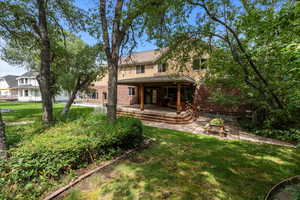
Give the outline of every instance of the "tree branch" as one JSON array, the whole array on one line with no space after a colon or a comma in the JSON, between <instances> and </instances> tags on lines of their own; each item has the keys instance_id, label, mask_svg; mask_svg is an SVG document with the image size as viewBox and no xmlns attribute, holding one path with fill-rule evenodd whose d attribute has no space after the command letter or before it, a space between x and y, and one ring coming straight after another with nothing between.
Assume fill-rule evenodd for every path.
<instances>
[{"instance_id":1,"label":"tree branch","mask_svg":"<svg viewBox=\"0 0 300 200\"><path fill-rule=\"evenodd\" d=\"M269 83L268 82L259 71L256 65L249 54L248 54L240 40L236 32L227 24L223 21L218 18L213 14L211 12L205 4L206 3L202 0L204 2L200 3L197 3L191 0L188 0L189 3L193 5L199 6L203 8L208 16L214 21L220 24L226 28L232 35L236 41L240 50L245 56L249 64L255 73L258 77L261 82L265 85L267 90L277 103L278 107L282 109L283 107L283 105L279 99L269 87Z\"/></svg>"}]
</instances>

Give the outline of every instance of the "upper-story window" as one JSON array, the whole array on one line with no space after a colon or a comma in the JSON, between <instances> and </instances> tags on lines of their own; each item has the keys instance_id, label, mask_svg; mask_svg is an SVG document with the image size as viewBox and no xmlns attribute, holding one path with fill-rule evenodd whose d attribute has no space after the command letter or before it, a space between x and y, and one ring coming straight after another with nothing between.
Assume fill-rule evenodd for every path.
<instances>
[{"instance_id":1,"label":"upper-story window","mask_svg":"<svg viewBox=\"0 0 300 200\"><path fill-rule=\"evenodd\" d=\"M159 64L158 67L158 72L166 72L167 70L168 64L166 63L162 63L164 64Z\"/></svg>"},{"instance_id":2,"label":"upper-story window","mask_svg":"<svg viewBox=\"0 0 300 200\"><path fill-rule=\"evenodd\" d=\"M25 80L21 79L19 80L20 84L23 84L25 82L23 81Z\"/></svg>"},{"instance_id":3,"label":"upper-story window","mask_svg":"<svg viewBox=\"0 0 300 200\"><path fill-rule=\"evenodd\" d=\"M207 65L206 63L207 59L203 58L195 58L197 59L193 59L193 64L192 66L193 70L200 70L207 69Z\"/></svg>"},{"instance_id":4,"label":"upper-story window","mask_svg":"<svg viewBox=\"0 0 300 200\"><path fill-rule=\"evenodd\" d=\"M145 66L143 65L137 65L136 68L136 74L145 73Z\"/></svg>"}]
</instances>

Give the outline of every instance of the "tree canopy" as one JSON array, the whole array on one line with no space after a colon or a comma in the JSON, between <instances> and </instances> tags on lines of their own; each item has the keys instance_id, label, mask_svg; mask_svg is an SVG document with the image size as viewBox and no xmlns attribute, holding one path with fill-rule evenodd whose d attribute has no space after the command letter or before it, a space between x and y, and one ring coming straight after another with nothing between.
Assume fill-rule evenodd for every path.
<instances>
[{"instance_id":1,"label":"tree canopy","mask_svg":"<svg viewBox=\"0 0 300 200\"><path fill-rule=\"evenodd\" d=\"M205 52L210 54L208 62L209 68L205 81L210 86L216 88L236 88L240 91L240 95L231 96L227 93L221 92L215 93L215 99L223 103L240 104L251 104L253 111L258 111L260 115L276 116L276 124L284 125L283 121L293 120L291 116L298 112L300 107L299 102L299 41L300 37L299 24L299 3L292 1L266 1L262 0L256 1L210 0L179 0L168 3L178 5L175 10L181 19L177 24L158 24L150 28L150 34L159 41L158 45L169 47L172 57L180 52L188 53L191 49L198 49L199 56ZM162 26L166 27L162 33L157 34ZM174 9L169 12L174 13ZM174 27L171 31L170 27Z\"/></svg>"},{"instance_id":2,"label":"tree canopy","mask_svg":"<svg viewBox=\"0 0 300 200\"><path fill-rule=\"evenodd\" d=\"M68 24L73 28L83 25L83 20L84 12L74 5L74 0L68 0L66 1L52 0L0 0L0 37L7 43L13 42L15 47L17 47L23 51L32 52L32 49L37 52L40 63L38 70L39 74L37 78L42 96L43 108L44 113L43 118L46 123L49 124L53 121L52 99L55 93L55 77L51 68L51 64L56 54L55 46L53 42L64 37L64 33L62 23Z\"/></svg>"}]
</instances>

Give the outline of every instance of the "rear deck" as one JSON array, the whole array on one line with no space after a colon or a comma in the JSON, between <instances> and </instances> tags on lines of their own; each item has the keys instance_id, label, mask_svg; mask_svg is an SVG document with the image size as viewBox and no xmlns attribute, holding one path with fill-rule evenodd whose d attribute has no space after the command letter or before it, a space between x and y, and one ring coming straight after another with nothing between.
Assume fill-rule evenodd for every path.
<instances>
[{"instance_id":1,"label":"rear deck","mask_svg":"<svg viewBox=\"0 0 300 200\"><path fill-rule=\"evenodd\" d=\"M179 113L174 109L166 107L159 106L151 104L145 104L144 109L145 110L140 110L140 105L136 104L128 106L118 106L117 110L117 114L120 115L130 116L138 118L143 120L160 122L164 122L172 124L185 124L193 122L195 119L193 114L189 111L183 111Z\"/></svg>"}]
</instances>

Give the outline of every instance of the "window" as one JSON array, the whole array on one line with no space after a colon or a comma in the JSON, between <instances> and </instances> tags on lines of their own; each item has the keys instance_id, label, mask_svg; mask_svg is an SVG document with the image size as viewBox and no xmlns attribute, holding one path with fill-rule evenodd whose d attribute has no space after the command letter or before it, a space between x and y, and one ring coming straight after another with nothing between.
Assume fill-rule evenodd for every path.
<instances>
[{"instance_id":1,"label":"window","mask_svg":"<svg viewBox=\"0 0 300 200\"><path fill-rule=\"evenodd\" d=\"M201 58L197 58L193 60L193 64L192 66L193 70L202 70L207 68L207 67L206 63L207 59Z\"/></svg>"},{"instance_id":2,"label":"window","mask_svg":"<svg viewBox=\"0 0 300 200\"><path fill-rule=\"evenodd\" d=\"M200 68L200 60L201 59L197 58L193 60L193 67L192 65L193 70L199 70Z\"/></svg>"},{"instance_id":3,"label":"window","mask_svg":"<svg viewBox=\"0 0 300 200\"><path fill-rule=\"evenodd\" d=\"M24 96L27 97L29 96L29 91L28 90L24 90Z\"/></svg>"},{"instance_id":4,"label":"window","mask_svg":"<svg viewBox=\"0 0 300 200\"><path fill-rule=\"evenodd\" d=\"M24 80L22 79L20 79L20 84L23 84L24 82Z\"/></svg>"},{"instance_id":5,"label":"window","mask_svg":"<svg viewBox=\"0 0 300 200\"><path fill-rule=\"evenodd\" d=\"M162 63L164 64L159 64L158 67L158 72L166 72L168 64L166 63Z\"/></svg>"},{"instance_id":6,"label":"window","mask_svg":"<svg viewBox=\"0 0 300 200\"><path fill-rule=\"evenodd\" d=\"M28 84L28 80L29 79L25 78L25 84Z\"/></svg>"},{"instance_id":7,"label":"window","mask_svg":"<svg viewBox=\"0 0 300 200\"><path fill-rule=\"evenodd\" d=\"M35 95L34 93L35 97L39 97L40 96L39 91L40 90L36 90L34 91Z\"/></svg>"},{"instance_id":8,"label":"window","mask_svg":"<svg viewBox=\"0 0 300 200\"><path fill-rule=\"evenodd\" d=\"M96 92L92 92L94 93L91 93L90 97L91 95L91 99L96 99L97 97L97 96Z\"/></svg>"},{"instance_id":9,"label":"window","mask_svg":"<svg viewBox=\"0 0 300 200\"><path fill-rule=\"evenodd\" d=\"M107 94L108 93L104 92L101 94L103 95L103 99L106 100L107 98Z\"/></svg>"},{"instance_id":10,"label":"window","mask_svg":"<svg viewBox=\"0 0 300 200\"><path fill-rule=\"evenodd\" d=\"M136 74L144 73L145 71L145 66L143 65L137 65L136 68Z\"/></svg>"},{"instance_id":11,"label":"window","mask_svg":"<svg viewBox=\"0 0 300 200\"><path fill-rule=\"evenodd\" d=\"M207 59L203 58L201 58L200 61L201 69L207 69L207 61L206 63Z\"/></svg>"},{"instance_id":12,"label":"window","mask_svg":"<svg viewBox=\"0 0 300 200\"><path fill-rule=\"evenodd\" d=\"M128 95L130 96L134 96L135 94L135 88L129 87L128 90L129 88L128 92L129 91Z\"/></svg>"}]
</instances>

